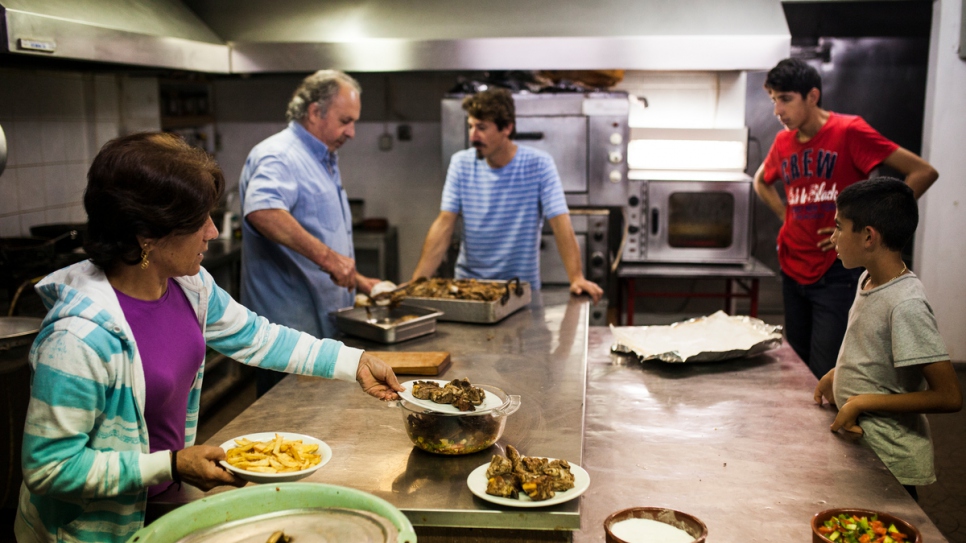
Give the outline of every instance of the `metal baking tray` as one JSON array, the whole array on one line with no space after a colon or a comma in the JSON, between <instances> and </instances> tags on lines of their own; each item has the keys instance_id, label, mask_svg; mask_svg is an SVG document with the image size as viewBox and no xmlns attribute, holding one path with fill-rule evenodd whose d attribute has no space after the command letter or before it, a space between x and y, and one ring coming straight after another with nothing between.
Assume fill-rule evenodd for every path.
<instances>
[{"instance_id":1,"label":"metal baking tray","mask_svg":"<svg viewBox=\"0 0 966 543\"><path fill-rule=\"evenodd\" d=\"M434 308L424 307L406 303L402 303L397 306L370 306L368 313L365 307L356 307L346 308L333 312L338 327L344 333L383 343L394 343L433 333L436 331L437 318L441 317L443 313ZM401 323L398 319L415 314L416 318Z\"/></svg>"},{"instance_id":2,"label":"metal baking tray","mask_svg":"<svg viewBox=\"0 0 966 543\"><path fill-rule=\"evenodd\" d=\"M474 300L463 300L443 298L406 297L405 302L438 310L444 313L438 319L442 321L489 324L498 322L531 302L531 287L528 282L512 281L481 281L481 283L499 283L505 285L512 283L507 289L507 293L502 299L489 302Z\"/></svg>"}]
</instances>

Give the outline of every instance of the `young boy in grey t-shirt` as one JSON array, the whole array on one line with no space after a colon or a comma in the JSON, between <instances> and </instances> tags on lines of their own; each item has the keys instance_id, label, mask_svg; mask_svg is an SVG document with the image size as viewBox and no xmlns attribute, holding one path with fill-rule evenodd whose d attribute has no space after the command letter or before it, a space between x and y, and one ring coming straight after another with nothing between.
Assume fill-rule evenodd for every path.
<instances>
[{"instance_id":1,"label":"young boy in grey t-shirt","mask_svg":"<svg viewBox=\"0 0 966 543\"><path fill-rule=\"evenodd\" d=\"M918 222L918 210L912 189L895 178L876 178L854 184L842 191L836 201L835 229L831 239L845 268L865 267L849 314L847 328L834 369L821 378L814 392L814 399L821 406L824 399L840 409L830 429L859 433L913 497L917 497L915 486L935 483L934 458L928 423L924 413L958 412L962 406L962 391L944 343L939 334L934 314L925 296L923 285L901 259L901 249L912 237Z\"/></svg>"}]
</instances>

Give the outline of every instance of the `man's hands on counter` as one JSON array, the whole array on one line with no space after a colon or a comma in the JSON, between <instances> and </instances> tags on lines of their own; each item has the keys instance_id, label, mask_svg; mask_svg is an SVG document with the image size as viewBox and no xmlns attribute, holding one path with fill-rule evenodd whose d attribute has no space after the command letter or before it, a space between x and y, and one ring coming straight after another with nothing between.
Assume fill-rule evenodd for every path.
<instances>
[{"instance_id":1,"label":"man's hands on counter","mask_svg":"<svg viewBox=\"0 0 966 543\"><path fill-rule=\"evenodd\" d=\"M197 445L177 452L177 469L182 481L205 491L209 490L217 486L228 485L239 487L245 486L246 481L236 476L219 465L218 461L225 459L226 455L224 450L219 447L204 445Z\"/></svg>"},{"instance_id":2,"label":"man's hands on counter","mask_svg":"<svg viewBox=\"0 0 966 543\"><path fill-rule=\"evenodd\" d=\"M587 294L592 298L594 303L596 303L603 297L603 291L601 287L595 283L583 277L581 277L570 284L570 292L575 295Z\"/></svg>"},{"instance_id":3,"label":"man's hands on counter","mask_svg":"<svg viewBox=\"0 0 966 543\"><path fill-rule=\"evenodd\" d=\"M838 412L830 428L831 432L836 432L840 429L853 433L861 435L863 432L860 426L856 424L857 418L863 412L859 407L858 402L852 402L859 396L854 396L849 398ZM820 379L814 391L814 400L819 406L823 406L823 401L834 407L836 406L833 393L834 369L832 369Z\"/></svg>"},{"instance_id":4,"label":"man's hands on counter","mask_svg":"<svg viewBox=\"0 0 966 543\"><path fill-rule=\"evenodd\" d=\"M363 353L358 366L356 377L357 381L365 392L372 396L385 401L399 399L397 392L405 390L400 384L391 367L379 358Z\"/></svg>"}]
</instances>

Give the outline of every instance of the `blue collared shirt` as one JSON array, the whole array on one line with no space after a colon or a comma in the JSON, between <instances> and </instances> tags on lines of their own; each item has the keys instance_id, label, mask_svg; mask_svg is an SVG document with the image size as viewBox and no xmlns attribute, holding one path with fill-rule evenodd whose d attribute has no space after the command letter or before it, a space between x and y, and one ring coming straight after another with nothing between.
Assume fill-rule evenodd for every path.
<instances>
[{"instance_id":1,"label":"blue collared shirt","mask_svg":"<svg viewBox=\"0 0 966 543\"><path fill-rule=\"evenodd\" d=\"M243 217L256 210L271 209L285 209L312 235L339 254L355 258L352 240L352 220L347 198L342 186L336 154L294 120L286 129L254 146L247 159L239 181ZM307 258L262 236L247 221L243 220L242 284L241 297L243 304L271 321L304 331L317 337L334 337L336 330L330 311L353 305L354 293L333 283L328 273Z\"/></svg>"}]
</instances>

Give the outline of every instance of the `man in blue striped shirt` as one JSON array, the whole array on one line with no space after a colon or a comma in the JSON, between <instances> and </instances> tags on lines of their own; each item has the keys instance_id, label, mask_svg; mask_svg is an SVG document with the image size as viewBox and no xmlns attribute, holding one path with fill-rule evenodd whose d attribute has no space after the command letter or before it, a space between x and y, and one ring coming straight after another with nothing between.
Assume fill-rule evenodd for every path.
<instances>
[{"instance_id":1,"label":"man in blue striped shirt","mask_svg":"<svg viewBox=\"0 0 966 543\"><path fill-rule=\"evenodd\" d=\"M560 179L552 158L545 152L518 144L511 140L515 127L515 109L512 96L506 89L489 89L466 98L462 105L468 116L469 138L473 148L455 153L451 160L442 197L441 211L430 228L412 279L432 276L440 264L451 239L458 215L463 217L463 240L456 266L456 278L469 278L507 280L517 277L530 283L535 290L540 288L539 252L540 236L544 219L549 221L574 294L589 294L596 302L603 296L602 288L584 277L578 245L571 222Z\"/></svg>"}]
</instances>

